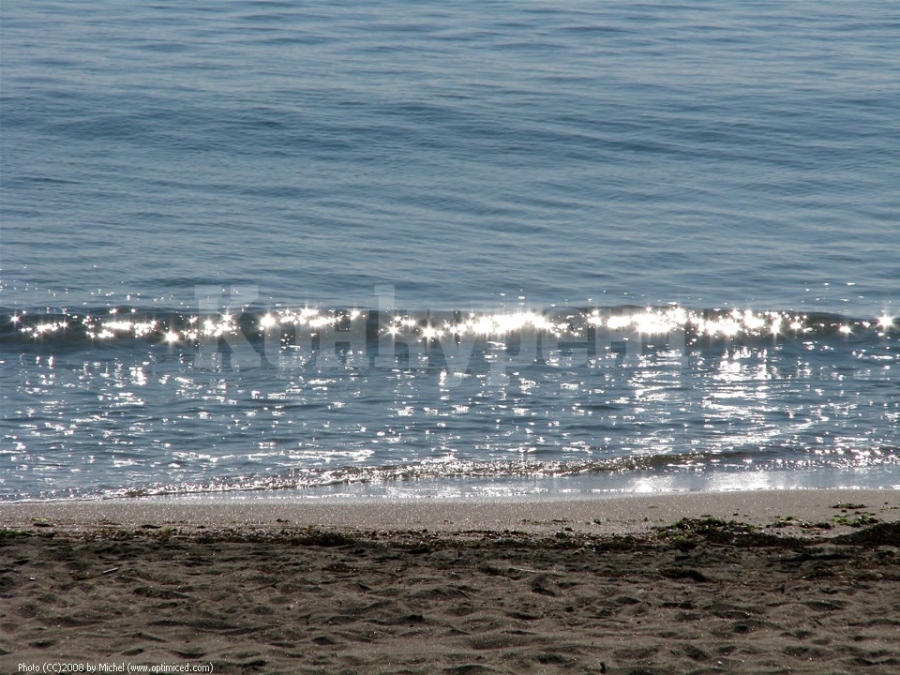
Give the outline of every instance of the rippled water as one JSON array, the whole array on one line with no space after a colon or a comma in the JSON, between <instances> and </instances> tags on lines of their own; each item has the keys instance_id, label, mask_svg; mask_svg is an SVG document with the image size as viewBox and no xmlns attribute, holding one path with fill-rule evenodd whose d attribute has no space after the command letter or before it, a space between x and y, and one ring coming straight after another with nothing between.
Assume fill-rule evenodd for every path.
<instances>
[{"instance_id":1,"label":"rippled water","mask_svg":"<svg viewBox=\"0 0 900 675\"><path fill-rule=\"evenodd\" d=\"M0 223L1 499L283 488L301 493L451 494L816 485L899 486L898 302L900 287L900 24L889 3L547 3L249 2L144 4L41 1L5 4L0 23Z\"/></svg>"}]
</instances>

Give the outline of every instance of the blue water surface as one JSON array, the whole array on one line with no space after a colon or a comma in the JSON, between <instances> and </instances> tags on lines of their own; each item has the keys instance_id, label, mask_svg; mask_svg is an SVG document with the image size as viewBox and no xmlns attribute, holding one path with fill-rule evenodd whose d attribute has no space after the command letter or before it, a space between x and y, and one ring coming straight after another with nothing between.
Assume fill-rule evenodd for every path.
<instances>
[{"instance_id":1,"label":"blue water surface","mask_svg":"<svg viewBox=\"0 0 900 675\"><path fill-rule=\"evenodd\" d=\"M593 361L522 375L502 392L475 371L466 397L446 400L434 372L375 371L317 377L268 353L266 371L200 367L196 340L58 340L41 335L0 343L3 366L0 498L140 493L153 489L320 485L326 463L340 486L356 471L370 481L462 476L463 485L529 473L639 471L658 477L689 456L709 473L724 452L736 467L762 462L763 470L825 471L828 484L891 485L898 444L898 361L894 319L900 310L900 22L893 2L691 2L250 2L141 3L33 0L6 2L0 10L0 303L7 324L0 333L16 334L19 316L76 317L207 315L210 288L241 312L240 292L253 301L255 314L304 307L378 309L378 288L392 287L398 305L418 311L545 312L554 307L686 307L696 311L823 313L846 340L825 332L679 348L677 385L667 386L670 364L642 351L624 373ZM273 410L281 398L298 404L281 418ZM297 346L294 334L283 338L285 354ZM526 429L537 418L542 442ZM436 458L452 468L426 471Z\"/></svg>"}]
</instances>

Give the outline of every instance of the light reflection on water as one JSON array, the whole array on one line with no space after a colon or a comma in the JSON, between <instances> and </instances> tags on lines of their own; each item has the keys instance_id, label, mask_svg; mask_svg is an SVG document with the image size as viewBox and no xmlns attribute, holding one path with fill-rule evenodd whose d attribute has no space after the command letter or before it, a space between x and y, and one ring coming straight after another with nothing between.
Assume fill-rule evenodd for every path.
<instances>
[{"instance_id":1,"label":"light reflection on water","mask_svg":"<svg viewBox=\"0 0 900 675\"><path fill-rule=\"evenodd\" d=\"M443 349L444 367L434 367L424 349L420 367L360 367L361 358L305 359L301 366L235 369L203 360L203 345L117 339L88 347L48 343L19 344L5 360L6 415L0 457L2 498L146 494L360 485L368 490L445 490L433 482L464 479L467 491L562 489L557 481L584 486L630 481L634 489L713 482L727 489L730 479L745 485L769 485L779 476L898 465L897 333L880 331L876 321L850 343L837 329L784 340L760 339L755 332L762 325L747 313L732 313L722 321L740 320L750 336L695 341L686 330L661 340L644 335L637 349L625 343L643 319L602 319L622 322L622 344L617 334L605 334L605 348L589 354L577 340L588 323L555 328L575 347L566 347L562 336L537 360L522 356L524 338L506 341L479 353L477 344L465 367L452 365L451 349ZM293 359L298 339L280 340L274 362ZM533 487L521 488L521 480L535 481Z\"/></svg>"}]
</instances>

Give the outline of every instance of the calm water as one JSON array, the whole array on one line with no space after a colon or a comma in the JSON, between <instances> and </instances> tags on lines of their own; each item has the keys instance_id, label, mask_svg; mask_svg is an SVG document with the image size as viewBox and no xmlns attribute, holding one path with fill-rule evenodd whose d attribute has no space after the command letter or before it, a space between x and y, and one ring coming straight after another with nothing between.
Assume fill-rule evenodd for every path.
<instances>
[{"instance_id":1,"label":"calm water","mask_svg":"<svg viewBox=\"0 0 900 675\"><path fill-rule=\"evenodd\" d=\"M199 2L153 3L6 1L0 11L0 500L282 488L281 494L461 495L831 485L900 487L900 14L892 2L604 3Z\"/></svg>"}]
</instances>

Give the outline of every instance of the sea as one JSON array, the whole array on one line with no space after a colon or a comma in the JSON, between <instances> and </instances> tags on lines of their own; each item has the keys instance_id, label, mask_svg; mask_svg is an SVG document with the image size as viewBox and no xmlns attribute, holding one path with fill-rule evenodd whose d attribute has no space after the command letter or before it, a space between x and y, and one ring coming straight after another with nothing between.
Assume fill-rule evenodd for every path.
<instances>
[{"instance_id":1,"label":"sea","mask_svg":"<svg viewBox=\"0 0 900 675\"><path fill-rule=\"evenodd\" d=\"M0 18L0 501L139 498L432 499L579 497L611 494L845 487L900 489L900 8L893 1L546 1L244 0L138 3L110 0L5 0Z\"/></svg>"}]
</instances>

